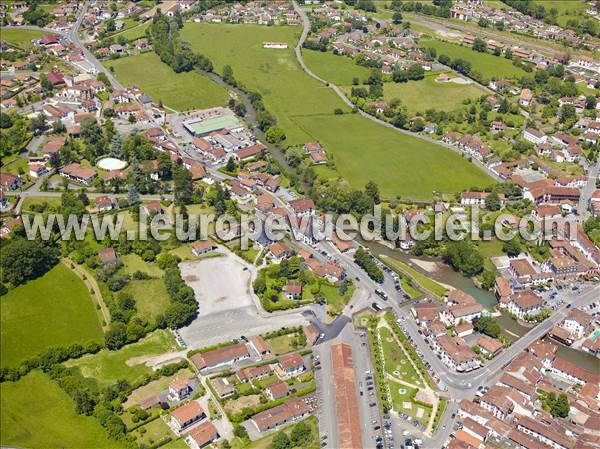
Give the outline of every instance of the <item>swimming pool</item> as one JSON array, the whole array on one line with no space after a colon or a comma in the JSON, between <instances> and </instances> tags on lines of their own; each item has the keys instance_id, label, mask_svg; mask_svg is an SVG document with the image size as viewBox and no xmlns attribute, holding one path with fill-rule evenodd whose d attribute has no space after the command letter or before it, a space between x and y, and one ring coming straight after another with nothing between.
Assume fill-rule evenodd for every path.
<instances>
[{"instance_id":1,"label":"swimming pool","mask_svg":"<svg viewBox=\"0 0 600 449\"><path fill-rule=\"evenodd\" d=\"M127 162L116 158L108 157L109 158L104 158L98 161L96 165L100 168L106 170L117 170L125 168L127 166Z\"/></svg>"}]
</instances>

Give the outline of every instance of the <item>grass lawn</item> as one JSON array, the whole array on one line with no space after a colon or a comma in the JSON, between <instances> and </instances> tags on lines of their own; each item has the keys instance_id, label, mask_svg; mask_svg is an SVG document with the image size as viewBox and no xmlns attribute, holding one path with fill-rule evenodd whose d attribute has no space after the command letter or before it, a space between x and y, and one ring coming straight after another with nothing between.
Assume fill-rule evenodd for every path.
<instances>
[{"instance_id":1,"label":"grass lawn","mask_svg":"<svg viewBox=\"0 0 600 449\"><path fill-rule=\"evenodd\" d=\"M6 29L6 28L2 30L2 40L7 42L8 44L13 45L20 48L24 50L28 50L33 47L32 40L35 39L39 39L44 33L41 31L36 30L16 29Z\"/></svg>"},{"instance_id":2,"label":"grass lawn","mask_svg":"<svg viewBox=\"0 0 600 449\"><path fill-rule=\"evenodd\" d=\"M413 402L412 399L417 390L408 386L394 382L395 381L388 380L388 384L391 392L393 408L400 413L404 413L418 420L426 426L429 421L432 409L432 406L426 406ZM405 403L410 403L410 408L404 408ZM418 410L423 409L422 415L420 417Z\"/></svg>"},{"instance_id":3,"label":"grass lawn","mask_svg":"<svg viewBox=\"0 0 600 449\"><path fill-rule=\"evenodd\" d=\"M335 285L327 285L323 284L321 287L321 292L325 298L327 303L327 312L332 315L336 315L341 313L346 305L351 299L354 292L354 286L350 286L343 295L339 295L339 287Z\"/></svg>"},{"instance_id":4,"label":"grass lawn","mask_svg":"<svg viewBox=\"0 0 600 449\"><path fill-rule=\"evenodd\" d=\"M298 39L299 27L267 27L247 25L227 25L186 23L181 36L190 42L194 50L204 53L211 58L218 73L226 63L232 66L235 78L244 83L249 89L256 90L263 95L266 108L277 117L278 123L287 133L286 145L294 145L316 140L321 142L334 160L338 172L357 188L361 188L370 180L376 181L384 198L399 195L416 199L430 199L433 191L453 193L467 187L491 184L493 180L455 153L435 144L431 144L377 124L356 114L334 115L334 109L339 108L348 113L349 109L333 91L302 72L294 57L293 46ZM290 48L274 50L262 48L262 41L287 41ZM422 167L431 167L426 172Z\"/></svg>"},{"instance_id":5,"label":"grass lawn","mask_svg":"<svg viewBox=\"0 0 600 449\"><path fill-rule=\"evenodd\" d=\"M157 445L173 435L168 425L159 417L130 433L136 438L136 443L150 447Z\"/></svg>"},{"instance_id":6,"label":"grass lawn","mask_svg":"<svg viewBox=\"0 0 600 449\"><path fill-rule=\"evenodd\" d=\"M159 355L176 349L176 344L170 331L160 330L154 332L140 341L126 346L116 351L103 350L96 354L88 355L76 360L68 361L65 365L79 367L83 376L96 378L100 385L107 385L115 383L118 379L124 379L132 383L140 379L143 375L151 372L151 369L144 364L145 357Z\"/></svg>"},{"instance_id":7,"label":"grass lawn","mask_svg":"<svg viewBox=\"0 0 600 449\"><path fill-rule=\"evenodd\" d=\"M128 274L132 274L137 271L141 271L146 273L151 276L156 277L160 277L163 275L163 271L155 264L146 262L142 260L140 256L132 253L126 255L120 256L123 266L122 270Z\"/></svg>"},{"instance_id":8,"label":"grass lawn","mask_svg":"<svg viewBox=\"0 0 600 449\"><path fill-rule=\"evenodd\" d=\"M123 402L123 408L127 409L136 405L148 398L161 392L167 389L171 381L177 377L182 377L188 379L194 375L187 367L168 377L162 377L147 384L135 390L127 397L127 401Z\"/></svg>"},{"instance_id":9,"label":"grass lawn","mask_svg":"<svg viewBox=\"0 0 600 449\"><path fill-rule=\"evenodd\" d=\"M277 432L273 432L273 433L265 437L252 442L248 445L244 446L239 438L232 439L232 449L267 449ZM318 422L316 417L311 416L304 421L310 426L312 433L312 439L310 443L301 449L319 449L318 432ZM289 436L293 428L293 424L282 430ZM164 449L164 447L160 448Z\"/></svg>"},{"instance_id":10,"label":"grass lawn","mask_svg":"<svg viewBox=\"0 0 600 449\"><path fill-rule=\"evenodd\" d=\"M161 378L153 381L135 390L127 397L127 401L123 402L123 408L126 409L138 404L149 397L167 389L172 380L178 377L182 377L188 379L193 376L192 371L187 368L185 368L170 376Z\"/></svg>"},{"instance_id":11,"label":"grass lawn","mask_svg":"<svg viewBox=\"0 0 600 449\"><path fill-rule=\"evenodd\" d=\"M189 449L189 446L188 446L183 438L180 438L176 440L173 440L165 445L159 447L162 449Z\"/></svg>"},{"instance_id":12,"label":"grass lawn","mask_svg":"<svg viewBox=\"0 0 600 449\"><path fill-rule=\"evenodd\" d=\"M47 376L38 371L34 371L16 382L5 382L0 385L0 401L2 412L0 421L2 430L0 438L0 444L8 446L25 447L33 449L102 448L118 448L122 447L118 442L108 439L107 434L95 418L79 415L74 412L74 403L68 395L60 389L58 385Z\"/></svg>"},{"instance_id":13,"label":"grass lawn","mask_svg":"<svg viewBox=\"0 0 600 449\"><path fill-rule=\"evenodd\" d=\"M413 278L414 281L440 298L444 296L447 290L446 288L408 265L395 259L388 257L381 257L381 260L392 269L402 274L405 274Z\"/></svg>"},{"instance_id":14,"label":"grass lawn","mask_svg":"<svg viewBox=\"0 0 600 449\"><path fill-rule=\"evenodd\" d=\"M178 110L196 109L224 105L228 99L227 90L218 85L208 78L197 72L176 73L168 66L160 61L159 57L152 51L142 54L104 62L107 67L113 66L118 80L125 85L137 85L154 99L155 103L162 100L166 107Z\"/></svg>"},{"instance_id":15,"label":"grass lawn","mask_svg":"<svg viewBox=\"0 0 600 449\"><path fill-rule=\"evenodd\" d=\"M25 211L31 211L31 206L35 204L36 205L41 205L45 203L52 209L57 208L61 203L61 197L42 197L28 196L23 199L22 210Z\"/></svg>"},{"instance_id":16,"label":"grass lawn","mask_svg":"<svg viewBox=\"0 0 600 449\"><path fill-rule=\"evenodd\" d=\"M357 77L361 83L367 79L371 72L368 68L355 64L354 60L346 56L340 56L336 55L331 52L324 52L302 49L303 58L307 66L318 76L332 83L342 86L352 84L353 78Z\"/></svg>"},{"instance_id":17,"label":"grass lawn","mask_svg":"<svg viewBox=\"0 0 600 449\"><path fill-rule=\"evenodd\" d=\"M527 72L513 65L511 61L506 59L502 56L498 57L488 53L480 53L473 50L469 47L437 40L421 40L418 45L425 48L430 47L436 48L438 56L443 53L451 58L461 58L471 63L472 69L481 73L484 78L489 79L493 77L500 78L513 78L525 76Z\"/></svg>"},{"instance_id":18,"label":"grass lawn","mask_svg":"<svg viewBox=\"0 0 600 449\"><path fill-rule=\"evenodd\" d=\"M142 24L138 24L119 32L114 34L113 37L123 37L130 41L135 40L139 38L145 37L145 32L146 28L150 25L151 21L148 21Z\"/></svg>"},{"instance_id":19,"label":"grass lawn","mask_svg":"<svg viewBox=\"0 0 600 449\"><path fill-rule=\"evenodd\" d=\"M295 338L295 334L288 334L268 339L267 341L270 347L273 354L277 356L283 354L296 350L292 344L292 340Z\"/></svg>"},{"instance_id":20,"label":"grass lawn","mask_svg":"<svg viewBox=\"0 0 600 449\"><path fill-rule=\"evenodd\" d=\"M101 342L103 335L99 320L89 293L83 282L64 265L60 263L43 276L10 291L0 299L1 321L1 366L14 366L24 359L34 355L52 346L65 346L75 343L82 343L93 340Z\"/></svg>"},{"instance_id":21,"label":"grass lawn","mask_svg":"<svg viewBox=\"0 0 600 449\"><path fill-rule=\"evenodd\" d=\"M386 328L379 329L385 360L385 369L388 374L399 379L418 386L424 386L419 375L415 370L403 350L394 340L392 332Z\"/></svg>"},{"instance_id":22,"label":"grass lawn","mask_svg":"<svg viewBox=\"0 0 600 449\"><path fill-rule=\"evenodd\" d=\"M125 292L131 293L136 303L136 308L139 315L146 320L151 321L155 319L158 315L166 310L170 303L170 299L165 287L163 278L158 279L142 280L131 280L124 289Z\"/></svg>"},{"instance_id":23,"label":"grass lawn","mask_svg":"<svg viewBox=\"0 0 600 449\"><path fill-rule=\"evenodd\" d=\"M412 287L408 278L404 277L402 277L400 281L403 291L410 296L411 299L417 298L423 295L420 292L413 287Z\"/></svg>"},{"instance_id":24,"label":"grass lawn","mask_svg":"<svg viewBox=\"0 0 600 449\"><path fill-rule=\"evenodd\" d=\"M5 172L10 173L14 175L23 177L24 175L29 176L29 172L28 163L27 159L22 158L17 156L16 158L11 161L7 163L2 167L2 171Z\"/></svg>"},{"instance_id":25,"label":"grass lawn","mask_svg":"<svg viewBox=\"0 0 600 449\"><path fill-rule=\"evenodd\" d=\"M435 81L435 78L440 72L429 74L423 80L417 81L410 81L406 83L384 83L384 98L388 101L394 98L400 99L402 104L406 106L409 113L424 112L428 109L436 108L436 110L451 111L458 109L463 105L463 101L467 99L475 99L485 94L485 91L475 83L469 84L458 84L451 82L439 83Z\"/></svg>"}]
</instances>

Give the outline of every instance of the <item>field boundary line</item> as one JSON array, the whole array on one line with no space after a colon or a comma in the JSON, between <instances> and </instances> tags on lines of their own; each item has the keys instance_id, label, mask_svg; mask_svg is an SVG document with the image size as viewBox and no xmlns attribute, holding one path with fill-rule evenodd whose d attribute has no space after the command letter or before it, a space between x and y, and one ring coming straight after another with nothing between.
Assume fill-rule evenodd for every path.
<instances>
[{"instance_id":1,"label":"field boundary line","mask_svg":"<svg viewBox=\"0 0 600 449\"><path fill-rule=\"evenodd\" d=\"M98 284L94 277L84 268L79 266L73 261L67 258L60 259L64 265L77 275L84 283L88 289L88 293L92 289L91 298L95 297L97 302L100 306L100 310L104 323L100 323L103 330L105 333L109 328L110 320L110 314L104 300Z\"/></svg>"}]
</instances>

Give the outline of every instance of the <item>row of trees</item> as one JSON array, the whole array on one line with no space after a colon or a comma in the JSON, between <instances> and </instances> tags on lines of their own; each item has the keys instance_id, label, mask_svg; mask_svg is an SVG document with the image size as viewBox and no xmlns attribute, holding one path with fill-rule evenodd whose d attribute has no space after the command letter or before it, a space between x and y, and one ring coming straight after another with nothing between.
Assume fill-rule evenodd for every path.
<instances>
[{"instance_id":1,"label":"row of trees","mask_svg":"<svg viewBox=\"0 0 600 449\"><path fill-rule=\"evenodd\" d=\"M176 17L170 21L159 9L154 16L151 26L147 28L146 32L152 43L153 49L163 62L170 66L177 73L190 71L196 68L209 72L213 71L213 65L209 58L203 55L193 52L188 43L182 40L179 35L179 29L184 25L181 16Z\"/></svg>"},{"instance_id":2,"label":"row of trees","mask_svg":"<svg viewBox=\"0 0 600 449\"><path fill-rule=\"evenodd\" d=\"M354 257L354 262L364 270L367 272L368 276L376 282L382 283L384 279L384 275L381 269L377 265L371 257L362 247L356 250Z\"/></svg>"}]
</instances>

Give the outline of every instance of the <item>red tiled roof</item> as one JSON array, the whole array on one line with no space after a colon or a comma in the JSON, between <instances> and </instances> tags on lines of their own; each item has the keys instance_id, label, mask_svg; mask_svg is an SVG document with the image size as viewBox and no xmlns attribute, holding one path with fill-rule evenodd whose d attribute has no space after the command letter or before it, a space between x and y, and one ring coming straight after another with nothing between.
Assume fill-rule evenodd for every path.
<instances>
[{"instance_id":1,"label":"red tiled roof","mask_svg":"<svg viewBox=\"0 0 600 449\"><path fill-rule=\"evenodd\" d=\"M196 401L194 400L176 409L172 412L170 416L174 418L181 424L185 423L195 417L205 413L203 407Z\"/></svg>"},{"instance_id":2,"label":"red tiled roof","mask_svg":"<svg viewBox=\"0 0 600 449\"><path fill-rule=\"evenodd\" d=\"M218 431L214 425L211 421L206 421L199 426L194 428L189 432L189 436L197 443L199 447L202 447L213 441L219 437Z\"/></svg>"},{"instance_id":3,"label":"red tiled roof","mask_svg":"<svg viewBox=\"0 0 600 449\"><path fill-rule=\"evenodd\" d=\"M338 426L339 444L340 449L363 449L361 427L356 390L356 382L352 354L352 346L343 343L339 343L331 346L336 405L337 422Z\"/></svg>"}]
</instances>

